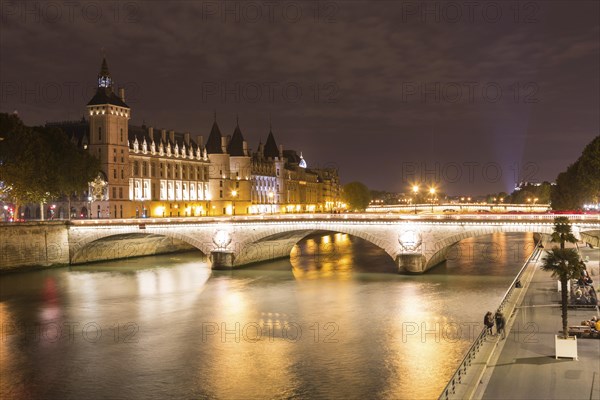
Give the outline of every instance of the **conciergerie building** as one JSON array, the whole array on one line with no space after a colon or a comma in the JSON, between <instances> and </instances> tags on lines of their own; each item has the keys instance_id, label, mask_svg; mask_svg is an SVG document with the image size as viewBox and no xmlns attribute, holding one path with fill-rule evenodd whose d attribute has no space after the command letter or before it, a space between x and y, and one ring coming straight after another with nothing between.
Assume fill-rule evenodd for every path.
<instances>
[{"instance_id":1,"label":"conciergerie building","mask_svg":"<svg viewBox=\"0 0 600 400\"><path fill-rule=\"evenodd\" d=\"M302 155L277 144L271 128L264 144L260 143L254 153L244 138L238 120L232 135L223 135L215 117L206 141L203 135L195 135L143 125L137 126L130 124L132 111L126 102L124 89L116 91L106 60L104 58L98 78L97 91L87 105L87 114L79 121L55 122L46 125L61 128L73 141L93 154L101 161L101 171L95 181L90 183L89 192L71 202L71 217L88 218L174 217L233 215L304 212L332 212L341 208L339 176L335 168L310 169ZM66 207L61 204L61 211L52 211L59 217L66 217Z\"/></svg>"}]
</instances>

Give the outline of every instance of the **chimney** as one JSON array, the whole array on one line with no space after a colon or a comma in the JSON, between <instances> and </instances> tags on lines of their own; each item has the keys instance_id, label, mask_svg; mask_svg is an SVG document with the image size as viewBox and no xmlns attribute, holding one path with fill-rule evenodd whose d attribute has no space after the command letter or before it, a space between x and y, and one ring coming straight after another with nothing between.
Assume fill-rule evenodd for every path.
<instances>
[{"instance_id":1,"label":"chimney","mask_svg":"<svg viewBox=\"0 0 600 400\"><path fill-rule=\"evenodd\" d=\"M203 148L204 144L203 146L203 136L197 136L197 145L201 148Z\"/></svg>"},{"instance_id":2,"label":"chimney","mask_svg":"<svg viewBox=\"0 0 600 400\"><path fill-rule=\"evenodd\" d=\"M264 144L263 146L262 142L259 142L258 150L258 154L259 154L261 158L264 157Z\"/></svg>"},{"instance_id":3,"label":"chimney","mask_svg":"<svg viewBox=\"0 0 600 400\"><path fill-rule=\"evenodd\" d=\"M190 144L190 134L189 132L185 132L184 134L184 138L185 144L188 148Z\"/></svg>"},{"instance_id":4,"label":"chimney","mask_svg":"<svg viewBox=\"0 0 600 400\"><path fill-rule=\"evenodd\" d=\"M223 153L227 153L227 147L229 136L225 137L221 137L221 146Z\"/></svg>"},{"instance_id":5,"label":"chimney","mask_svg":"<svg viewBox=\"0 0 600 400\"><path fill-rule=\"evenodd\" d=\"M150 143L152 143L154 140L154 131L153 127L149 127L148 130L148 134L150 139Z\"/></svg>"},{"instance_id":6,"label":"chimney","mask_svg":"<svg viewBox=\"0 0 600 400\"><path fill-rule=\"evenodd\" d=\"M175 138L174 134L175 134L174 130L170 130L169 133L169 141L174 144L175 142Z\"/></svg>"},{"instance_id":7,"label":"chimney","mask_svg":"<svg viewBox=\"0 0 600 400\"><path fill-rule=\"evenodd\" d=\"M166 131L167 130L163 129L161 131L161 140L162 142L166 142Z\"/></svg>"},{"instance_id":8,"label":"chimney","mask_svg":"<svg viewBox=\"0 0 600 400\"><path fill-rule=\"evenodd\" d=\"M123 88L119 88L119 96L124 103L125 101L125 89Z\"/></svg>"}]
</instances>

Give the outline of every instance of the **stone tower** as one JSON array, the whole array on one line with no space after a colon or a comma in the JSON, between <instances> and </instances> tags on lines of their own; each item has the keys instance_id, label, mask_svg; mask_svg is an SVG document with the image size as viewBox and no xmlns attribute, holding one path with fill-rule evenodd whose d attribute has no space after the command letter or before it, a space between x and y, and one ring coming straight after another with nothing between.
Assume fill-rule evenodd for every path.
<instances>
[{"instance_id":1,"label":"stone tower","mask_svg":"<svg viewBox=\"0 0 600 400\"><path fill-rule=\"evenodd\" d=\"M114 84L104 57L99 74L96 93L87 105L90 124L89 151L101 161L101 173L90 193L92 202L91 207L92 215L97 218L124 218L131 217L129 208L129 183L130 173L129 168L128 123L130 116L130 108L125 102L123 88L117 96L114 90ZM98 186L103 186L100 190Z\"/></svg>"}]
</instances>

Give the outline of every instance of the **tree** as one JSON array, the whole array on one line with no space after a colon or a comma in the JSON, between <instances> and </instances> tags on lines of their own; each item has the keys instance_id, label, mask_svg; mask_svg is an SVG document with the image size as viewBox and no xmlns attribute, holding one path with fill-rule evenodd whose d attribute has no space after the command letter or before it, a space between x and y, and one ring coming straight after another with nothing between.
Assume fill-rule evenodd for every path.
<instances>
[{"instance_id":1,"label":"tree","mask_svg":"<svg viewBox=\"0 0 600 400\"><path fill-rule=\"evenodd\" d=\"M352 182L343 186L343 194L342 196L345 202L351 210L357 210L361 211L365 210L368 206L370 202L371 198L371 194L367 186L362 183L358 182Z\"/></svg>"},{"instance_id":2,"label":"tree","mask_svg":"<svg viewBox=\"0 0 600 400\"><path fill-rule=\"evenodd\" d=\"M584 148L581 156L563 172L558 175L551 194L551 200L552 208L556 210L569 210L581 208L587 202L597 202L600 195L600 136L598 136Z\"/></svg>"},{"instance_id":3,"label":"tree","mask_svg":"<svg viewBox=\"0 0 600 400\"><path fill-rule=\"evenodd\" d=\"M4 139L0 143L0 179L6 188L6 193L17 205L24 202L38 203L46 200L49 195L49 182L48 169L44 168L43 158L46 151L43 145L42 137L29 128L25 127L16 115L0 114L0 131Z\"/></svg>"},{"instance_id":4,"label":"tree","mask_svg":"<svg viewBox=\"0 0 600 400\"><path fill-rule=\"evenodd\" d=\"M571 279L578 279L581 275L582 271L586 265L581 261L577 250L572 248L565 249L565 242L576 243L577 239L573 236L571 225L567 217L557 217L554 221L554 231L552 234L552 242L560 243L560 248L555 247L548 252L547 256L543 259L542 270L552 272L552 277L560 279L561 285L561 299L562 313L563 335L566 339L568 336L568 321L567 308L568 302L567 291L568 281Z\"/></svg>"},{"instance_id":5,"label":"tree","mask_svg":"<svg viewBox=\"0 0 600 400\"><path fill-rule=\"evenodd\" d=\"M560 243L560 249L565 249L565 242L574 243L578 242L573 234L571 225L567 217L556 217L554 220L554 231L551 236L552 236L552 242L556 243Z\"/></svg>"},{"instance_id":6,"label":"tree","mask_svg":"<svg viewBox=\"0 0 600 400\"><path fill-rule=\"evenodd\" d=\"M566 171L559 174L556 180L556 185L553 189L551 195L551 205L554 210L572 210L580 208L581 203L579 199L582 197L580 187L577 183L577 173L578 163L569 166Z\"/></svg>"},{"instance_id":7,"label":"tree","mask_svg":"<svg viewBox=\"0 0 600 400\"><path fill-rule=\"evenodd\" d=\"M550 250L544 259L540 269L545 271L552 272L552 277L560 280L561 286L561 301L562 315L563 337L568 338L568 298L567 287L570 279L578 279L581 275L582 270L584 269L585 265L580 259L576 249L572 248L566 249L555 248Z\"/></svg>"},{"instance_id":8,"label":"tree","mask_svg":"<svg viewBox=\"0 0 600 400\"><path fill-rule=\"evenodd\" d=\"M77 148L62 131L43 127L27 128L16 115L0 113L0 135L3 139L0 143L0 180L3 184L7 196L14 201L16 206L25 203L42 203L66 195L70 198L73 193L85 190L88 184L97 174L100 168L99 161L85 150Z\"/></svg>"}]
</instances>

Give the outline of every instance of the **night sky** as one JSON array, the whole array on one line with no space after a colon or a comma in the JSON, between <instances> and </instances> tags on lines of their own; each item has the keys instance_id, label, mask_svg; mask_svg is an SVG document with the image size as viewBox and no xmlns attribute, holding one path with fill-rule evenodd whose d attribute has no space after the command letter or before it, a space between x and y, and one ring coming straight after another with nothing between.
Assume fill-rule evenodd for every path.
<instances>
[{"instance_id":1,"label":"night sky","mask_svg":"<svg viewBox=\"0 0 600 400\"><path fill-rule=\"evenodd\" d=\"M358 179L373 189L408 192L410 183L427 179L447 194L483 194L495 191L511 191L516 180L552 180L579 156L584 146L599 134L600 1L480 2L353 1L285 2L146 1L14 2L1 0L0 41L0 112L16 111L27 125L81 118L94 89L104 50L115 83L126 88L126 102L131 106L134 123L208 136L215 111L223 134L232 134L238 113L243 134L253 150L267 137L270 117L277 142L302 152L310 167L338 166L343 184Z\"/></svg>"}]
</instances>

